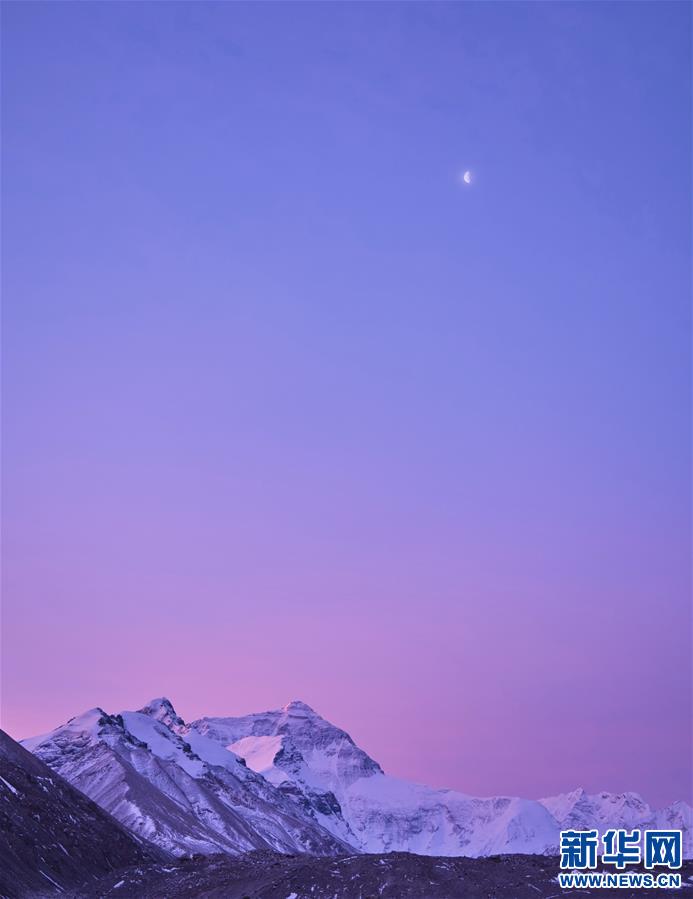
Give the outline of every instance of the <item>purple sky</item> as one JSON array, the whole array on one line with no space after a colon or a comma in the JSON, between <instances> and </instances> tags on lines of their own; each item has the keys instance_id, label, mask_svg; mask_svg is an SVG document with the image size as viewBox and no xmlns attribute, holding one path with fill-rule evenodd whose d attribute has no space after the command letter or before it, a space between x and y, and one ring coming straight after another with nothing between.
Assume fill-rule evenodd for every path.
<instances>
[{"instance_id":1,"label":"purple sky","mask_svg":"<svg viewBox=\"0 0 693 899\"><path fill-rule=\"evenodd\" d=\"M657 803L691 795L690 425L691 7L685 3L256 4L5 3L3 7L3 727L18 738L43 731L98 703L113 712L168 694L184 717L264 710L299 697L345 729L391 773L480 794L545 795L573 788L635 790ZM468 188L457 181L467 167L476 177Z\"/></svg>"}]
</instances>

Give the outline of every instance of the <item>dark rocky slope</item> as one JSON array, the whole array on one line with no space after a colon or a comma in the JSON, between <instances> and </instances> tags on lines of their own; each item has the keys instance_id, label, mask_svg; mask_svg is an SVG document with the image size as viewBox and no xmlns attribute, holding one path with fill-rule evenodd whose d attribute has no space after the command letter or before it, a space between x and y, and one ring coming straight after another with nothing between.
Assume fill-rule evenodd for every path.
<instances>
[{"instance_id":1,"label":"dark rocky slope","mask_svg":"<svg viewBox=\"0 0 693 899\"><path fill-rule=\"evenodd\" d=\"M107 813L64 780L40 760L0 730L0 896L11 899L57 893L96 879L111 871L135 865L151 865L165 860L165 854L135 838Z\"/></svg>"},{"instance_id":2,"label":"dark rocky slope","mask_svg":"<svg viewBox=\"0 0 693 899\"><path fill-rule=\"evenodd\" d=\"M306 856L285 856L263 852L254 852L241 856L210 856L179 860L174 863L135 869L110 875L93 884L91 888L73 893L72 899L229 899L542 899L553 899L573 895L639 899L690 894L692 890L574 890L562 892L557 883L558 858L543 856L509 855L480 858L418 856L405 853L381 855L359 855L342 858L321 858ZM684 882L693 875L693 863L688 862L682 870Z\"/></svg>"}]
</instances>

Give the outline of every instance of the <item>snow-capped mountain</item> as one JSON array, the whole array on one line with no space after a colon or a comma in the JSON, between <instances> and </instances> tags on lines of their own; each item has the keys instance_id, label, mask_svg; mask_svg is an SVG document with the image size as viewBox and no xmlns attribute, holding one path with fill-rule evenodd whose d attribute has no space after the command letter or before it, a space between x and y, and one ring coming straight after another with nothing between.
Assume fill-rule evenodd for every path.
<instances>
[{"instance_id":1,"label":"snow-capped mountain","mask_svg":"<svg viewBox=\"0 0 693 899\"><path fill-rule=\"evenodd\" d=\"M328 722L303 702L295 701L279 710L238 717L209 717L185 724L167 699L157 699L139 711L112 716L97 708L44 736L24 741L26 746L137 834L176 854L230 852L269 847L280 851L337 854L349 851L376 853L403 851L424 855L473 856L514 853L557 853L561 828L660 827L683 829L686 857L693 856L691 841L691 807L682 801L655 812L636 793L588 795L581 790L538 801L509 797L477 798L452 790L435 789L388 776L344 731Z\"/></svg>"},{"instance_id":2,"label":"snow-capped mountain","mask_svg":"<svg viewBox=\"0 0 693 899\"><path fill-rule=\"evenodd\" d=\"M175 854L227 852L236 853L254 849L335 854L345 847L267 781L246 766L239 757L194 731L184 738L176 732L186 727L167 699L159 699L139 711L110 715L96 707L48 734L25 741L23 745L137 835Z\"/></svg>"},{"instance_id":3,"label":"snow-capped mountain","mask_svg":"<svg viewBox=\"0 0 693 899\"><path fill-rule=\"evenodd\" d=\"M301 804L311 806L325 827L363 852L409 851L421 854L478 856L499 853L557 853L560 830L569 828L652 827L683 829L687 857L693 856L692 809L683 801L656 812L635 793L586 795L583 790L539 801L507 797L478 799L452 790L438 790L387 776L379 765L354 744L348 734L326 721L303 702L293 702L281 710L233 718L202 718L189 727L243 757L248 765Z\"/></svg>"},{"instance_id":4,"label":"snow-capped mountain","mask_svg":"<svg viewBox=\"0 0 693 899\"><path fill-rule=\"evenodd\" d=\"M684 835L684 855L688 858L693 857L693 811L687 803L680 800L660 810L653 809L637 793L631 792L616 794L605 792L589 795L581 787L571 792L540 800L562 828L579 830L597 828L600 833L610 828L682 830Z\"/></svg>"},{"instance_id":5,"label":"snow-capped mountain","mask_svg":"<svg viewBox=\"0 0 693 899\"><path fill-rule=\"evenodd\" d=\"M292 702L281 710L235 718L205 718L191 723L190 728L245 758L245 763L303 806L308 805L325 828L363 852L407 851L428 855L483 855L515 852L546 853L558 844L558 827L552 815L538 802L513 798L478 799L450 790L436 790L389 776L346 733L325 720L303 702Z\"/></svg>"},{"instance_id":6,"label":"snow-capped mountain","mask_svg":"<svg viewBox=\"0 0 693 899\"><path fill-rule=\"evenodd\" d=\"M280 710L252 715L242 718L207 718L191 723L187 733L198 733L242 757L250 769L260 774L293 801L311 813L319 823L340 839L358 848L360 842L359 837L345 818L335 792L382 771L379 765L357 746L347 733L328 723L301 701L293 701Z\"/></svg>"}]
</instances>

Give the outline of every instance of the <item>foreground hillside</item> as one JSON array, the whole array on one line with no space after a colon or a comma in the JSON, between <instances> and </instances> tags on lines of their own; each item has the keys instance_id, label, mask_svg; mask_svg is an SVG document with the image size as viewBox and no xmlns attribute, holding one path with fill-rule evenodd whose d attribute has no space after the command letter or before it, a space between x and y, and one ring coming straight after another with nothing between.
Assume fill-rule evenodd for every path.
<instances>
[{"instance_id":1,"label":"foreground hillside","mask_svg":"<svg viewBox=\"0 0 693 899\"><path fill-rule=\"evenodd\" d=\"M96 882L87 889L71 894L73 899L160 899L331 899L493 899L555 899L572 894L579 898L588 895L629 899L693 894L693 889L674 890L561 891L555 881L559 860L554 857L518 855L493 856L481 859L420 856L402 853L383 855L362 855L331 859L255 852L240 857L214 856L116 872ZM693 862L683 868L684 879L693 884Z\"/></svg>"},{"instance_id":2,"label":"foreground hillside","mask_svg":"<svg viewBox=\"0 0 693 899\"><path fill-rule=\"evenodd\" d=\"M115 869L135 865L148 865L166 859L162 852L138 840L102 809L0 730L0 895L5 899L63 891Z\"/></svg>"}]
</instances>

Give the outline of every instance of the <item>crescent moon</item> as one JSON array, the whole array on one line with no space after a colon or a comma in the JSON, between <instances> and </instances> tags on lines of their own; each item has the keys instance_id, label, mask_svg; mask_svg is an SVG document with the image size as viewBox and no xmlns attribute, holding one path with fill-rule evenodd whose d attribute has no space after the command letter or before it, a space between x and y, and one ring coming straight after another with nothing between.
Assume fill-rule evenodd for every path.
<instances>
[{"instance_id":1,"label":"crescent moon","mask_svg":"<svg viewBox=\"0 0 693 899\"><path fill-rule=\"evenodd\" d=\"M465 184L470 184L472 180L472 176L470 171L468 170L464 172L463 176L463 180Z\"/></svg>"}]
</instances>

